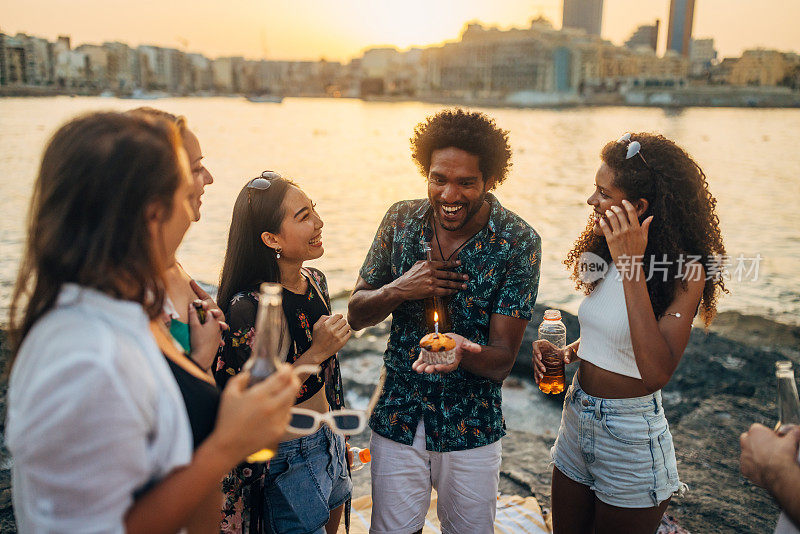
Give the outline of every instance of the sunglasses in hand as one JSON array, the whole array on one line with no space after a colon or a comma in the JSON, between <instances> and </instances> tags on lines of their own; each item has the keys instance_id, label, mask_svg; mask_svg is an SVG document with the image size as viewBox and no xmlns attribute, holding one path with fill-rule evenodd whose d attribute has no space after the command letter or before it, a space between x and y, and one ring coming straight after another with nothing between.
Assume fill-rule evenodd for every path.
<instances>
[{"instance_id":1,"label":"sunglasses in hand","mask_svg":"<svg viewBox=\"0 0 800 534\"><path fill-rule=\"evenodd\" d=\"M287 430L295 434L308 435L317 431L323 423L327 424L331 430L342 435L352 435L360 433L366 428L368 416L363 410L344 409L334 410L324 413L320 413L309 409L293 407L290 411L291 417ZM293 372L299 374L315 374L320 371L320 367L315 365L298 365L293 368Z\"/></svg>"},{"instance_id":2,"label":"sunglasses in hand","mask_svg":"<svg viewBox=\"0 0 800 534\"><path fill-rule=\"evenodd\" d=\"M366 428L367 418L363 410L344 409L328 411L326 414L303 408L291 408L291 418L287 429L294 434L308 435L317 431L323 423L327 424L332 431L342 435L352 435L360 433Z\"/></svg>"}]
</instances>

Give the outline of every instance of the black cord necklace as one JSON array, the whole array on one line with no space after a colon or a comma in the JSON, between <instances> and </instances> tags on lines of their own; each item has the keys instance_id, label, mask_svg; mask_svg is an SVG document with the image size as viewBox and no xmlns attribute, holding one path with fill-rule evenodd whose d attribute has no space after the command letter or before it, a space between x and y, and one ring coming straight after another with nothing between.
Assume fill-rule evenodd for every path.
<instances>
[{"instance_id":1,"label":"black cord necklace","mask_svg":"<svg viewBox=\"0 0 800 534\"><path fill-rule=\"evenodd\" d=\"M445 259L443 252L438 236L437 228L437 224L435 218L431 215L434 234L438 249L440 253L440 257L446 262L448 261L457 253L485 227L483 226L478 229L475 233L471 235L463 242Z\"/></svg>"}]
</instances>

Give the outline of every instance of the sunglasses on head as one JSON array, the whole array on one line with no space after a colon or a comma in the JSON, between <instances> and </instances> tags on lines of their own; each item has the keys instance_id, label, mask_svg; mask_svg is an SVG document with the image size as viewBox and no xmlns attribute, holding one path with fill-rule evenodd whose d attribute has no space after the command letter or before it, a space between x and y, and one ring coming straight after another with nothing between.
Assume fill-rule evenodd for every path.
<instances>
[{"instance_id":1,"label":"sunglasses on head","mask_svg":"<svg viewBox=\"0 0 800 534\"><path fill-rule=\"evenodd\" d=\"M248 194L248 204L251 200L250 194L251 190L267 190L271 185L273 180L281 179L282 177L279 173L269 170L261 172L261 176L254 178L247 184Z\"/></svg>"},{"instance_id":2,"label":"sunglasses on head","mask_svg":"<svg viewBox=\"0 0 800 534\"><path fill-rule=\"evenodd\" d=\"M627 150L625 159L627 160L632 158L638 155L641 159L645 166L650 169L649 165L641 152L641 144L637 141L631 139L631 133L626 133L616 141L617 143L627 147Z\"/></svg>"},{"instance_id":3,"label":"sunglasses on head","mask_svg":"<svg viewBox=\"0 0 800 534\"><path fill-rule=\"evenodd\" d=\"M272 171L268 170L262 172L260 176L253 179L247 184L248 189L253 189L264 190L269 188L272 180L283 178L279 173Z\"/></svg>"}]
</instances>

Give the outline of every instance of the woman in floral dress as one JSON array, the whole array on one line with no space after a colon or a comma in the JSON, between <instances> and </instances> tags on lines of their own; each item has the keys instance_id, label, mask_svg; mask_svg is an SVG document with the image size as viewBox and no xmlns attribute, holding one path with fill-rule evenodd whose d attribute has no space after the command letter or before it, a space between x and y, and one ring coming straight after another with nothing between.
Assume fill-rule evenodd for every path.
<instances>
[{"instance_id":1,"label":"woman in floral dress","mask_svg":"<svg viewBox=\"0 0 800 534\"><path fill-rule=\"evenodd\" d=\"M323 255L322 234L323 222L309 197L292 182L271 171L265 171L260 177L249 181L241 191L235 203L218 297L230 327L214 368L216 382L222 387L230 377L239 372L250 355L257 309L259 285L266 281L283 285L283 307L291 340L287 362L296 366L306 364L319 365L322 370L316 375L300 375L305 380L296 398L296 406L322 413L343 407L342 385L336 354L352 335L348 323L341 314L332 314L325 276L320 270L302 267L305 261L319 258ZM348 472L344 439L323 425L316 433L301 437L286 435L274 457L267 464L242 464L224 480L223 532L285 532L336 533L345 502L349 501L352 485Z\"/></svg>"}]
</instances>

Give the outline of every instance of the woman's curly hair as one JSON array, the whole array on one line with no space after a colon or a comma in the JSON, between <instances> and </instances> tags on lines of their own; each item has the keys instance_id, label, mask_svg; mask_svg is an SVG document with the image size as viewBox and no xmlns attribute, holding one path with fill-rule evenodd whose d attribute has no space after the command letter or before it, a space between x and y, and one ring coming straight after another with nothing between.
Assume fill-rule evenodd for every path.
<instances>
[{"instance_id":1,"label":"woman's curly hair","mask_svg":"<svg viewBox=\"0 0 800 534\"><path fill-rule=\"evenodd\" d=\"M480 170L487 185L487 190L491 190L504 181L511 166L511 151L508 141L508 132L499 128L493 119L480 112L468 112L460 109L442 111L416 126L411 140L412 157L426 178L430 169L432 153L436 150L450 147L454 147L479 157Z\"/></svg>"},{"instance_id":2,"label":"woman's curly hair","mask_svg":"<svg viewBox=\"0 0 800 534\"><path fill-rule=\"evenodd\" d=\"M695 259L702 264L707 275L700 305L700 314L706 326L710 324L716 312L717 299L726 289L720 273L720 258L726 254L715 208L716 200L709 191L707 179L703 171L687 152L662 135L649 133L636 133L631 135L631 141L638 141L641 146L640 153L647 163L640 157L626 158L627 144L608 142L601 151L601 160L614 172L614 185L621 189L627 199L633 200L643 198L648 201L648 208L639 220L653 216L643 263L644 273L650 273L652 259L660 264L652 272L658 272L647 281L648 292L656 317L661 317L674 298L678 280L682 288L686 288L687 260ZM598 282L586 282L580 278L580 255L585 252L592 252L610 263L611 257L604 235L598 236L593 233L594 217L590 217L589 222L564 261L578 288L589 294Z\"/></svg>"}]
</instances>

